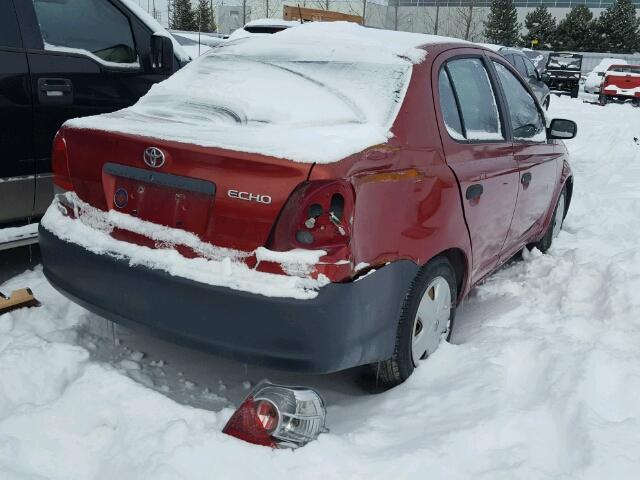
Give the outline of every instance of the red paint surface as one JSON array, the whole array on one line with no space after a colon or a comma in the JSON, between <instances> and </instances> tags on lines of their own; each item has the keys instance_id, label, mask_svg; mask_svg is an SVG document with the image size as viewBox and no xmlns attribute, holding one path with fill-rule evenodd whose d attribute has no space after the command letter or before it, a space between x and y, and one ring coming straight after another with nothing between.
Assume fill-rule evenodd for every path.
<instances>
[{"instance_id":1,"label":"red paint surface","mask_svg":"<svg viewBox=\"0 0 640 480\"><path fill-rule=\"evenodd\" d=\"M640 88L640 76L624 75L619 74L615 75L608 75L606 71L601 90L604 95L609 96L633 98L640 98L640 92L635 93L635 95L624 95L611 90L607 91L607 87L613 86L618 88L627 90L629 89ZM611 65L608 70L619 67L634 67L640 70L640 65Z\"/></svg>"}]
</instances>

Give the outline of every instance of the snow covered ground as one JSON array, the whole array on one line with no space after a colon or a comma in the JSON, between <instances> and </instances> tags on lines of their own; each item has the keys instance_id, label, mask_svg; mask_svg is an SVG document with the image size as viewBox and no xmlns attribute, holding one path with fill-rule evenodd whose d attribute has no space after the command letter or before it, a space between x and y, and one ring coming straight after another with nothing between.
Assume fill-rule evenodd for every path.
<instances>
[{"instance_id":1,"label":"snow covered ground","mask_svg":"<svg viewBox=\"0 0 640 480\"><path fill-rule=\"evenodd\" d=\"M446 344L403 385L382 395L368 395L357 384L357 371L318 377L302 377L243 365L179 347L121 328L110 331L108 324L60 296L45 281L39 268L17 276L0 287L4 291L29 285L44 306L0 316L0 479L91 479L332 478L537 479L633 479L640 473L640 233L640 139L640 110L627 105L595 106L572 98L552 98L550 115L574 119L579 125L579 137L569 142L575 176L574 199L563 231L547 255L532 252L505 267L473 292L460 308L452 344ZM298 451L277 451L250 445L219 433L251 385L265 377L281 383L305 383L318 387L328 400L328 433Z\"/></svg>"}]
</instances>

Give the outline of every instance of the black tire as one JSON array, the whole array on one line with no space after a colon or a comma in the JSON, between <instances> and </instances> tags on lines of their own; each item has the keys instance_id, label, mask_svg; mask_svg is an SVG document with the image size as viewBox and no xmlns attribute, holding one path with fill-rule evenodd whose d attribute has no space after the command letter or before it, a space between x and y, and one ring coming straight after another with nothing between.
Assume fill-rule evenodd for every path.
<instances>
[{"instance_id":1,"label":"black tire","mask_svg":"<svg viewBox=\"0 0 640 480\"><path fill-rule=\"evenodd\" d=\"M371 365L373 372L376 390L387 390L404 382L413 372L416 367L413 362L412 353L413 327L419 304L427 288L434 279L441 277L445 279L450 288L451 302L449 321L449 331L445 340L449 340L454 324L457 294L457 284L454 269L448 260L444 257L436 257L423 266L413 281L405 298L398 324L394 352L391 358Z\"/></svg>"},{"instance_id":2,"label":"black tire","mask_svg":"<svg viewBox=\"0 0 640 480\"><path fill-rule=\"evenodd\" d=\"M579 94L579 85L575 85L571 90L571 98L578 98Z\"/></svg>"},{"instance_id":3,"label":"black tire","mask_svg":"<svg viewBox=\"0 0 640 480\"><path fill-rule=\"evenodd\" d=\"M608 98L606 95L602 94L600 94L599 99L599 104L602 106L606 105L608 102Z\"/></svg>"},{"instance_id":4,"label":"black tire","mask_svg":"<svg viewBox=\"0 0 640 480\"><path fill-rule=\"evenodd\" d=\"M564 207L560 221L563 222L566 215L567 207L566 199L567 199L566 185L561 192L555 207L552 219L544 235L541 240L533 244L528 245L529 249L536 248L544 254L551 246L554 238L553 233L557 218L557 211L562 198Z\"/></svg>"}]
</instances>

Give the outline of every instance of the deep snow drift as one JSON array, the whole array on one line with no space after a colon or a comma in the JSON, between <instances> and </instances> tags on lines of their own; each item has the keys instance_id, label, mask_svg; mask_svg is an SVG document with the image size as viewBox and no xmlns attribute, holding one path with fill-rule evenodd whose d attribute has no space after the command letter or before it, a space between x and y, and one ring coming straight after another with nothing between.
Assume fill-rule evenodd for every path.
<instances>
[{"instance_id":1,"label":"deep snow drift","mask_svg":"<svg viewBox=\"0 0 640 480\"><path fill-rule=\"evenodd\" d=\"M569 142L575 175L574 199L564 229L547 255L533 252L505 267L472 293L460 309L452 345L446 344L403 385L382 395L365 395L347 374L305 378L240 365L188 350L168 347L140 333L118 345L88 336L84 325L99 319L63 298L49 287L39 270L25 273L0 286L1 291L30 285L43 304L41 308L17 311L0 317L0 479L176 479L247 478L487 479L540 478L636 479L640 470L640 259L638 244L640 228L640 147L632 138L640 136L640 110L627 105L597 106L554 96L549 114L578 121L579 137ZM266 376L277 382L306 382L319 388L328 400L328 433L298 451L274 451L244 443L219 432L251 384ZM214 412L192 406L214 407Z\"/></svg>"}]
</instances>

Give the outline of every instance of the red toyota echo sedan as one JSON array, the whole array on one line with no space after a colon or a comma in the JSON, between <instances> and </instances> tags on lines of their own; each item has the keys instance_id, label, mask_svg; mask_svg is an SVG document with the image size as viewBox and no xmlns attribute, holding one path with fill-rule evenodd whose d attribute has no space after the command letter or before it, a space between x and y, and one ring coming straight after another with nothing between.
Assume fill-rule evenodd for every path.
<instances>
[{"instance_id":1,"label":"red toyota echo sedan","mask_svg":"<svg viewBox=\"0 0 640 480\"><path fill-rule=\"evenodd\" d=\"M527 84L503 57L480 46L444 37L385 31L338 22L304 24L275 34L232 41L215 48L152 89L135 106L113 113L68 121L57 134L53 151L55 182L60 191L40 224L40 241L46 277L59 291L88 309L120 324L149 327L159 334L240 360L287 370L322 373L371 364L384 388L401 383L452 334L456 307L472 287L527 245L546 252L561 227L572 197L573 181L563 140L575 137L576 123L559 119L549 121Z\"/></svg>"}]
</instances>

